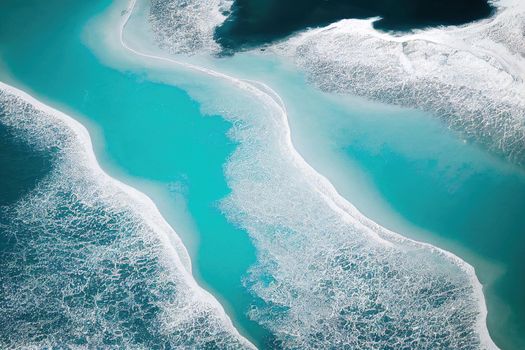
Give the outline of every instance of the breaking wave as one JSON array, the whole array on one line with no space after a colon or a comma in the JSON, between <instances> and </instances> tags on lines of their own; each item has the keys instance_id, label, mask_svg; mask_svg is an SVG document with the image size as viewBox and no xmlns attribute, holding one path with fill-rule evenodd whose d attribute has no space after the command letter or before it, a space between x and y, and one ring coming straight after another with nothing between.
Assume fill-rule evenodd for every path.
<instances>
[{"instance_id":1,"label":"breaking wave","mask_svg":"<svg viewBox=\"0 0 525 350\"><path fill-rule=\"evenodd\" d=\"M525 7L523 2L518 0L500 0L493 3L497 8L496 16L464 26L417 30L409 34L388 34L374 29L372 25L378 19L362 20L343 20L323 28L309 30L273 46L271 52L290 57L305 71L311 83L328 92L349 93L392 104L417 108L431 112L468 140L474 141L520 165L525 165Z\"/></svg>"},{"instance_id":2,"label":"breaking wave","mask_svg":"<svg viewBox=\"0 0 525 350\"><path fill-rule=\"evenodd\" d=\"M0 233L3 242L0 254L0 283L2 290L0 301L0 343L3 348L189 348L215 348L226 349L249 348L254 347L237 332L219 304L211 295L198 286L192 276L189 256L176 234L163 219L150 199L143 194L111 178L102 171L95 158L87 131L76 121L10 86L0 83L0 123L33 148L53 155L53 168L33 191L12 205L0 208Z\"/></svg>"}]
</instances>

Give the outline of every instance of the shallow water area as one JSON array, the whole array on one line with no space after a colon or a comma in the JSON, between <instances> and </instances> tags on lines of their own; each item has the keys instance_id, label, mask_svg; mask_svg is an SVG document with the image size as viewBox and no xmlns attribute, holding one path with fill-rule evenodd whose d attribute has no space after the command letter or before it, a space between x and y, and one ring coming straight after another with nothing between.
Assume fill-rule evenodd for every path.
<instances>
[{"instance_id":1,"label":"shallow water area","mask_svg":"<svg viewBox=\"0 0 525 350\"><path fill-rule=\"evenodd\" d=\"M202 66L212 67L217 62L206 62L206 59L201 59L197 56L192 56L189 60L190 63L180 63L185 62L184 57L169 58L167 55L153 55L138 53L148 60L156 61L159 66L165 65L163 64L170 60L176 66L181 65L185 65L190 69L205 73L223 80L232 84L240 88L239 94L243 94L248 93L247 100L239 99L229 95L220 89L211 90L209 95L205 96L197 93L199 101L208 101L203 104L209 107L210 103L217 105L209 110L220 110L229 111L227 118L234 121L237 126L233 134L235 138L240 140L243 147L240 147L229 160L227 167L227 171L229 179L229 184L233 189L232 195L228 197L227 204L225 208L226 212L231 219L239 222L250 231L250 233L263 253L263 266L259 266L252 270L256 279L260 269L266 269L265 264L272 264L272 262L267 262L264 256L266 254L265 249L276 249L273 247L267 247L269 240L276 239L266 235L276 235L285 241L286 237L280 237L282 229L289 232L293 237L295 229L292 225L296 225L293 220L299 220L309 213L298 213L290 214L288 222L279 223L283 218L281 214L277 214L276 210L282 213L291 208L277 208L290 200L307 201L308 196L311 196L312 185L315 185L311 181L317 181L318 174L310 174L311 170L304 164L302 159L295 156L295 150L291 149L286 138L288 127L285 119L283 124L281 113L282 107L279 96L273 93L270 88L250 80L239 80L233 76L247 77L246 74L239 73L231 75L225 75L214 70L210 70L207 68L199 68ZM280 341L284 342L284 346L302 346L298 345L285 344L290 340L286 339L290 329L294 329L295 325L288 325L289 329L279 330L280 324L277 320L283 316L279 315L279 308L275 309L278 315L271 316L268 320L265 315L260 313L261 304L251 311L252 316L258 319L270 328L275 329L274 321L277 323L277 332L285 332L285 335L279 333ZM275 271L266 271L270 276L261 275L262 281L253 280L250 278L250 288L256 293L266 298L279 298L282 296L263 295L267 292L261 289L271 287L276 282L271 280L280 277L276 276L272 277ZM267 199L265 193L268 194L275 191L275 186L280 186L283 196L289 190L293 191L290 198L275 198L275 203L266 203ZM283 177L289 176L295 179L296 184L278 184ZM359 220L360 215L353 213L352 209L348 208L351 213L350 221ZM309 340L300 338L297 340L307 347L312 345ZM311 206L326 205L319 202L319 198L315 198ZM251 202L262 201L259 208L254 208ZM327 222L327 230L330 230L331 220L335 220L334 225L339 219L334 218ZM276 212L273 216L267 217L268 213L263 212L267 210ZM299 166L307 174L296 174ZM444 263L443 269L450 269L455 270L453 266L445 267L448 263ZM320 232L311 232L314 240L320 238L315 236ZM169 79L157 75L157 79L169 81ZM295 303L293 300L282 300L285 305L290 302ZM334 232L334 239L339 239L339 233ZM255 109L247 107L242 107L255 104ZM295 259L295 257L287 256L282 259ZM380 336L373 341L380 341L384 338ZM298 252L307 247L298 246ZM259 183L264 179L268 179L268 183ZM301 190L296 187L301 185L306 186ZM267 220L270 227L264 228ZM254 190L257 191L250 196L249 192ZM459 273L450 271L451 276ZM257 62L257 64L264 66L264 62ZM262 106L256 107L260 102L264 102ZM298 241L289 244L303 244ZM309 244L315 246L317 243L310 242ZM265 154L261 154L261 149L265 150ZM355 240L355 237L350 237L350 241ZM282 311L286 311L286 306L283 306ZM389 259L390 251L385 258ZM253 178L248 177L249 174L253 174ZM296 193L296 191L304 192L304 194ZM305 319L306 322L312 322L312 320ZM318 191L324 191L327 189L318 189ZM298 276L288 276L293 279ZM465 283L458 281L451 283ZM274 264L279 264L278 259ZM221 65L221 71L225 67ZM270 208L275 204L276 208ZM320 251L319 254L327 254ZM293 305L294 308L301 305ZM281 283L285 283L289 281L282 281ZM340 330L333 330L338 333ZM192 95L196 93L192 90ZM255 218L250 218L254 214ZM284 225L281 229L279 225ZM411 292L409 290L402 293ZM310 330L306 328L306 333ZM348 341L353 342L356 340L349 340ZM291 153L292 159L288 153ZM468 293L468 287L465 291ZM219 83L217 87L221 87ZM263 112L262 116L259 112ZM258 187L262 187L259 191ZM322 211L325 209L317 209ZM262 307L264 312L264 304ZM336 338L340 335L335 335ZM320 179L321 182L325 180ZM252 129L256 126L255 130Z\"/></svg>"}]
</instances>

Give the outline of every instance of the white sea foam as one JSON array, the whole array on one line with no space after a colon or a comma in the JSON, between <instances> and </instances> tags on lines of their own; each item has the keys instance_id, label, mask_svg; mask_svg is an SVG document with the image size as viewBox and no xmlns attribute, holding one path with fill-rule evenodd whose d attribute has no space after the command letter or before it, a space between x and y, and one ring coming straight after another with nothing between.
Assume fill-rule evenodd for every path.
<instances>
[{"instance_id":1,"label":"white sea foam","mask_svg":"<svg viewBox=\"0 0 525 350\"><path fill-rule=\"evenodd\" d=\"M248 288L263 301L250 309L250 316L276 334L278 345L287 348L455 348L460 349L495 348L485 325L486 310L481 287L472 267L457 257L438 248L410 240L388 231L367 219L339 194L329 182L304 161L292 145L285 107L278 95L263 84L239 79L177 59L143 52L134 48L124 40L122 34L134 5L134 0L122 18L120 44L136 57L143 59L146 66L154 64L164 67L170 65L211 76L210 86L215 86L211 92L195 81L187 82L188 92L203 104L203 109L211 114L219 113L232 122L231 137L240 144L224 168L232 191L221 206L230 219L247 230L258 250L258 261L246 281Z\"/></svg>"},{"instance_id":2,"label":"white sea foam","mask_svg":"<svg viewBox=\"0 0 525 350\"><path fill-rule=\"evenodd\" d=\"M35 189L12 207L2 208L0 226L6 240L0 261L2 292L0 303L0 344L5 348L69 347L74 348L141 348L174 347L191 349L208 347L229 348L253 348L251 344L237 332L219 304L211 295L198 286L191 274L189 257L180 239L162 217L152 201L145 195L105 174L97 163L87 130L72 118L38 101L24 92L0 82L0 122L33 147L55 154L54 167Z\"/></svg>"},{"instance_id":3,"label":"white sea foam","mask_svg":"<svg viewBox=\"0 0 525 350\"><path fill-rule=\"evenodd\" d=\"M389 103L419 108L431 112L468 139L473 140L519 164L525 164L525 3L518 0L503 0L494 2L498 12L493 17L463 26L417 30L408 34L389 34L375 30L372 25L376 19L362 20L343 20L323 28L309 30L273 46L270 51L293 58L299 67L307 73L310 81L325 91L350 93Z\"/></svg>"},{"instance_id":4,"label":"white sea foam","mask_svg":"<svg viewBox=\"0 0 525 350\"><path fill-rule=\"evenodd\" d=\"M200 52L218 52L220 48L213 38L215 28L221 24L227 17L225 14L230 10L233 0L151 0L150 17L156 40L161 47L173 53L182 53L186 54Z\"/></svg>"}]
</instances>

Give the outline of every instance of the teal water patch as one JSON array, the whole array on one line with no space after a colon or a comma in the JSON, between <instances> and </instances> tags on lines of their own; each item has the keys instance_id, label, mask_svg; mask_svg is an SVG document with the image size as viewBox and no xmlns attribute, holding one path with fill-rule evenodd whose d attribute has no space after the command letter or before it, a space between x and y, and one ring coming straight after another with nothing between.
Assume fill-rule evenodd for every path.
<instances>
[{"instance_id":1,"label":"teal water patch","mask_svg":"<svg viewBox=\"0 0 525 350\"><path fill-rule=\"evenodd\" d=\"M197 104L183 91L171 86L147 81L141 73L122 73L103 66L81 42L80 37L88 19L106 9L108 2L103 1L90 4L59 0L43 3L36 1L26 2L22 5L15 1L2 3L0 13L0 54L11 75L18 83L75 115L81 116L92 132L98 157L111 174L137 185L157 201L163 214L193 251L194 274L204 286L219 298L240 330L259 343L264 342L268 334L245 316L252 299L242 285L242 276L255 260L255 252L245 232L228 223L216 204L229 192L224 180L222 165L236 146L225 135L231 125L217 117L203 117ZM181 201L188 211L193 228L191 232L179 225Z\"/></svg>"},{"instance_id":2,"label":"teal water patch","mask_svg":"<svg viewBox=\"0 0 525 350\"><path fill-rule=\"evenodd\" d=\"M497 344L506 349L519 349L524 346L525 308L522 293L525 283L523 269L525 265L525 220L522 214L525 210L525 172L463 140L427 114L412 110L386 106L351 97L326 94L305 86L306 82L290 65L263 55L238 55L233 61L223 61L220 68L249 78L263 81L274 87L287 105L294 141L299 151L316 169L329 178L337 190L369 217L384 226L409 237L428 242L453 252L474 266L481 281L485 286L488 308L488 323L491 334Z\"/></svg>"},{"instance_id":3,"label":"teal water patch","mask_svg":"<svg viewBox=\"0 0 525 350\"><path fill-rule=\"evenodd\" d=\"M12 130L4 125L0 125L0 182L2 185L0 188L0 207L12 204L17 201L32 190L36 185L52 168L52 156L43 152L38 152L33 150L24 142L15 136ZM2 116L3 111L0 111L0 116Z\"/></svg>"}]
</instances>

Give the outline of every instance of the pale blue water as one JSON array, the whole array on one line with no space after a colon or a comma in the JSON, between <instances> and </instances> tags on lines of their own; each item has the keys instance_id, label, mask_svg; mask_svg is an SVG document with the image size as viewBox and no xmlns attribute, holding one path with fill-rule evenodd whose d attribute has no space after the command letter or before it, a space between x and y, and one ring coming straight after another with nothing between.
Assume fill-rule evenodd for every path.
<instances>
[{"instance_id":1,"label":"pale blue water","mask_svg":"<svg viewBox=\"0 0 525 350\"><path fill-rule=\"evenodd\" d=\"M258 345L268 345L274 336L246 315L250 305L259 302L241 282L250 267L256 263L256 251L246 232L227 220L219 207L221 200L229 194L223 168L238 145L226 135L231 125L219 116L203 116L200 105L182 90L169 85L151 82L140 72L122 72L105 66L79 39L88 19L104 10L109 3L83 4L70 1L58 0L44 3L8 1L0 4L0 60L5 68L1 79L12 79L18 85L81 119L89 128L94 138L97 156L109 173L145 191L157 202L163 214L189 247L197 280L219 299L240 331ZM416 112L374 105L367 102L324 95L307 86L300 75L266 57L248 55L211 63L238 76L265 81L279 93L288 107L294 140L303 156L332 181L341 193L372 219L401 233L435 243L454 252L475 266L481 281L487 284L490 332L499 346L517 349L522 344L524 304L519 291L525 283L522 271L525 224L520 214L525 208L525 178L521 169L514 168L471 145L465 144L429 116ZM504 271L503 275L495 276L493 270Z\"/></svg>"}]
</instances>

